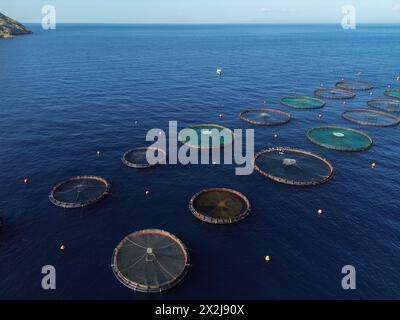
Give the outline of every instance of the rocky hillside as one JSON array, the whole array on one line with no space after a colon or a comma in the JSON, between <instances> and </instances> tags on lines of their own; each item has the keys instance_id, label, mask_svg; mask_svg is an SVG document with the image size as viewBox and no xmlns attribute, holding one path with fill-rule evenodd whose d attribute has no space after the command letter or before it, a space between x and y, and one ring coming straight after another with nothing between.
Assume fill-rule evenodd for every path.
<instances>
[{"instance_id":1,"label":"rocky hillside","mask_svg":"<svg viewBox=\"0 0 400 320\"><path fill-rule=\"evenodd\" d=\"M28 34L33 33L27 29L23 25L12 19L0 13L0 38L8 38L19 35Z\"/></svg>"}]
</instances>

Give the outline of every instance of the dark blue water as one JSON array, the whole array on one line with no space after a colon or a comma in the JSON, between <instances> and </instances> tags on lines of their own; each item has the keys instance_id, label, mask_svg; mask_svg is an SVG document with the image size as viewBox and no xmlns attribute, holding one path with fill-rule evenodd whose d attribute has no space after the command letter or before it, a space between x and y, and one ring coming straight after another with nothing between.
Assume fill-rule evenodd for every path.
<instances>
[{"instance_id":1,"label":"dark blue water","mask_svg":"<svg viewBox=\"0 0 400 320\"><path fill-rule=\"evenodd\" d=\"M247 107L261 107L265 99L269 107L278 107L280 98L292 94L310 95L322 84L328 86L343 78L370 81L376 86L373 97L382 97L386 85L399 86L396 77L400 72L400 26L361 26L355 31L345 31L337 26L132 26L59 25L56 31L42 31L38 25L30 26L35 34L0 42L0 210L7 223L0 236L0 298L188 299L205 298L241 298L245 299L312 298L400 298L400 202L398 194L400 183L400 134L398 128L362 127L375 141L373 148L363 153L338 153L308 143L304 133L314 126L329 124L360 128L339 116L347 108L337 101L329 101L324 109L308 111L281 108L292 113L293 122L281 127L256 128L256 150L278 145L303 148L327 157L335 167L335 178L323 186L304 189L275 184L255 173L249 176L236 177L233 166L166 166L148 170L128 169L119 160L128 148L145 145L146 132L152 128L167 128L169 120L177 120L180 127L201 123L216 123L233 129L250 127L239 120L238 113ZM176 287L160 295L146 295L132 292L117 281L110 268L113 249L125 235L142 228L162 228L175 234L189 247L191 258L191 267L185 279ZM220 186L236 189L247 195L253 206L252 214L245 221L229 226L208 225L193 217L188 208L189 198L201 189ZM99 175L110 181L113 193L101 203L85 209L65 211L52 205L47 197L54 184L81 173ZM357 272L357 290L348 292L341 288L341 270L344 265L355 265ZM41 267L50 264L57 269L57 291L41 290ZM370 94L361 92L347 107L365 107ZM225 75L220 81L215 76L216 67L224 67ZM27 187L23 183L24 176L32 182ZM58 250L61 244L67 246L64 254ZM263 259L267 254L272 258L268 265ZM377 162L377 169L371 170L371 161ZM101 158L96 157L96 149L102 150ZM318 208L325 210L322 216L317 215ZM322 120L316 120L319 113L323 114Z\"/></svg>"}]
</instances>

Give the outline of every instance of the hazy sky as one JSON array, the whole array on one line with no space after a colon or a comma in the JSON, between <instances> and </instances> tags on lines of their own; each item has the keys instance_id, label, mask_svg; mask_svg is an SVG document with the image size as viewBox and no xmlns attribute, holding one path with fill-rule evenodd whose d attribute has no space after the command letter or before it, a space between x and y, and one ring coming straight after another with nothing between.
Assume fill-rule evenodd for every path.
<instances>
[{"instance_id":1,"label":"hazy sky","mask_svg":"<svg viewBox=\"0 0 400 320\"><path fill-rule=\"evenodd\" d=\"M48 4L55 6L57 13L57 22L81 22L92 23L96 22L111 23L266 23L315 22L340 23L342 15L341 10L342 6L349 4L356 7L358 22L400 22L400 0L290 0L48 0L44 1L38 0L1 0L0 8L1 12L23 22L41 22L41 6Z\"/></svg>"}]
</instances>

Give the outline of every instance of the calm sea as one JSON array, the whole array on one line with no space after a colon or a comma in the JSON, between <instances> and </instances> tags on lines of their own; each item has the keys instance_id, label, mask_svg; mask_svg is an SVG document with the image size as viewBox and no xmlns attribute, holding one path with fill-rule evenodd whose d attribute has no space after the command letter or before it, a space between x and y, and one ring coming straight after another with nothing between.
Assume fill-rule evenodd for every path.
<instances>
[{"instance_id":1,"label":"calm sea","mask_svg":"<svg viewBox=\"0 0 400 320\"><path fill-rule=\"evenodd\" d=\"M339 153L320 148L308 142L305 136L307 129L324 124L361 128L342 119L340 114L347 108L365 108L370 93L361 93L344 107L340 101L328 101L326 107L318 111L298 111L279 106L279 99L286 95L311 95L322 83L326 88L341 79L370 81L376 86L372 97L382 97L386 85L399 86L396 78L400 73L400 25L360 25L357 30L345 31L335 25L203 25L58 25L57 31L44 31L37 25L29 25L34 34L0 42L0 211L6 223L0 235L0 299L37 298L154 299L241 298L246 299L377 298L400 298L400 128L363 128L375 141L373 148L363 153ZM292 113L293 121L284 127L256 127L256 150L279 145L303 148L325 156L335 167L335 178L323 186L312 188L295 188L270 182L256 173L250 176L235 176L234 166L193 166L171 165L148 170L129 169L121 163L121 155L129 148L145 145L146 132L152 128L167 129L169 120L177 120L180 128L198 123L215 123L231 128L251 128L239 120L238 115L243 109L262 106L265 100L270 107L279 107ZM191 266L185 279L176 287L159 295L148 295L132 292L117 281L110 267L113 249L126 234L144 228L161 228L176 234L190 249ZM254 211L247 219L237 224L226 226L209 225L194 218L188 208L189 198L199 190L212 187L229 187L243 192L251 202ZM110 181L113 193L101 203L85 209L66 211L50 204L48 194L55 184L72 176L84 174L100 175ZM44 292L41 287L41 267L54 264L57 271L57 290ZM357 291L344 291L341 286L341 270L344 265L353 265L357 271ZM219 81L215 75L216 67L223 67L225 74ZM24 186L23 177L29 177L31 184ZM59 250L61 243L67 247L64 253ZM268 265L264 259L267 254L272 258ZM372 161L377 162L377 169L371 170ZM99 159L95 156L98 149L103 153ZM324 209L321 217L317 213L318 208Z\"/></svg>"}]
</instances>

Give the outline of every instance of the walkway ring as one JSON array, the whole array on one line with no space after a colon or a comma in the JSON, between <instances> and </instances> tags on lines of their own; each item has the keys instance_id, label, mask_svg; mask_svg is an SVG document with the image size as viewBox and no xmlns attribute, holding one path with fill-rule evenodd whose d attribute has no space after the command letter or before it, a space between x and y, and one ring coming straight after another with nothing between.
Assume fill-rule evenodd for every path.
<instances>
[{"instance_id":1,"label":"walkway ring","mask_svg":"<svg viewBox=\"0 0 400 320\"><path fill-rule=\"evenodd\" d=\"M367 82L357 81L341 81L336 83L336 87L342 89L350 91L369 91L373 89L374 87L373 85Z\"/></svg>"},{"instance_id":2,"label":"walkway ring","mask_svg":"<svg viewBox=\"0 0 400 320\"><path fill-rule=\"evenodd\" d=\"M239 116L242 121L252 124L262 126L273 126L282 125L288 123L291 119L291 115L278 109L269 109L266 108L262 109L247 109L241 112ZM273 114L277 116L281 116L283 120L275 121L269 121L267 120L263 122L261 121L253 120L245 116L252 113L260 113L261 117L263 113L270 114L268 113Z\"/></svg>"},{"instance_id":3,"label":"walkway ring","mask_svg":"<svg viewBox=\"0 0 400 320\"><path fill-rule=\"evenodd\" d=\"M94 176L77 176L70 179L64 181L56 185L51 191L49 195L49 200L55 205L64 208L80 208L88 206L94 203L98 202L104 198L109 194L110 190L110 184L104 179L100 177ZM76 201L63 201L58 199L57 193L66 193L73 194L74 188L80 188L84 189L85 186L87 191L91 188L97 189L96 188L103 189L102 193L99 193L94 197L90 199L86 199L85 201L79 201L79 194L85 191L77 191ZM68 191L59 191L62 187L68 184L72 184L79 181L83 181L83 183L90 181L92 181L99 184L99 186L92 186L84 185L80 186L79 184Z\"/></svg>"},{"instance_id":4,"label":"walkway ring","mask_svg":"<svg viewBox=\"0 0 400 320\"><path fill-rule=\"evenodd\" d=\"M225 146L232 145L235 137L233 131L223 126L215 124L199 124L201 125L196 125L185 128L181 130L178 134L178 139L182 144L191 148L207 150L218 149L224 148ZM211 146L207 147L201 145L201 139L196 145L188 143L187 141L182 141L184 140L182 136L182 131L187 129L196 130L200 130L201 133L203 129L204 130L208 131L213 129L217 129L221 131L225 130L229 133L231 137L231 141L229 142L224 141L224 143L217 146Z\"/></svg>"},{"instance_id":5,"label":"walkway ring","mask_svg":"<svg viewBox=\"0 0 400 320\"><path fill-rule=\"evenodd\" d=\"M343 100L353 99L356 95L356 94L350 91L336 88L321 88L316 90L315 90L314 94L318 97L326 99Z\"/></svg>"},{"instance_id":6,"label":"walkway ring","mask_svg":"<svg viewBox=\"0 0 400 320\"><path fill-rule=\"evenodd\" d=\"M189 203L189 208L193 215L199 219L205 222L212 224L231 224L242 220L248 216L250 212L251 208L249 200L241 193L235 190L230 189L226 188L212 188L203 190L195 194L191 199ZM196 201L203 196L207 194L211 194L214 193L225 193L236 198L241 202L242 206L239 213L234 215L230 217L212 217L212 216L200 211L200 209L196 208Z\"/></svg>"},{"instance_id":7,"label":"walkway ring","mask_svg":"<svg viewBox=\"0 0 400 320\"><path fill-rule=\"evenodd\" d=\"M122 158L122 162L127 166L133 168L148 168L161 164L166 158L166 152L163 150L159 148L153 147L137 147L139 148L134 148L129 150L125 152ZM161 153L163 157L161 161L161 162L154 164L137 163L128 160L128 156L133 153L146 152L149 150L157 151Z\"/></svg>"},{"instance_id":8,"label":"walkway ring","mask_svg":"<svg viewBox=\"0 0 400 320\"><path fill-rule=\"evenodd\" d=\"M181 240L174 235L166 231L157 229L148 229L131 233L122 240L114 250L111 263L113 273L120 282L125 286L135 291L146 293L159 293L175 286L184 278L188 270L190 264L188 250ZM138 265L139 269L132 269ZM140 243L134 242L139 240ZM141 278L140 272L143 273ZM151 247L146 246L151 244ZM135 261L133 264L132 259ZM125 267L125 269L120 268Z\"/></svg>"},{"instance_id":9,"label":"walkway ring","mask_svg":"<svg viewBox=\"0 0 400 320\"><path fill-rule=\"evenodd\" d=\"M391 99L387 99L383 98L384 99L375 99L368 102L368 106L382 110L388 112L400 112L400 100ZM386 102L387 106L381 106L381 104L385 104ZM393 107L396 106L397 108Z\"/></svg>"},{"instance_id":10,"label":"walkway ring","mask_svg":"<svg viewBox=\"0 0 400 320\"><path fill-rule=\"evenodd\" d=\"M327 182L332 178L334 173L334 169L330 162L324 158L320 156L305 150L292 148L288 147L276 147L274 148L266 149L259 152L255 155L254 162L254 166L255 170L265 177L276 182L283 184L295 186L315 186L323 184ZM282 177L269 173L261 168L257 163L257 159L261 157L262 155L270 153L277 153L282 154L293 153L302 156L307 156L313 159L318 161L326 167L327 175L323 179L317 180L299 180L289 179Z\"/></svg>"},{"instance_id":11,"label":"walkway ring","mask_svg":"<svg viewBox=\"0 0 400 320\"><path fill-rule=\"evenodd\" d=\"M366 109L353 109L345 111L343 114L342 112L342 117L347 120L358 124L367 126L384 127L391 127L399 125L400 121L400 118L397 117L391 114L389 114L384 112ZM382 119L386 118L387 119L391 119L392 121L385 124L382 123L380 124L376 122L370 122L356 119L351 117L352 112L354 114L360 113L359 114L365 113L363 114L369 114L379 116L381 116Z\"/></svg>"}]
</instances>

